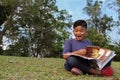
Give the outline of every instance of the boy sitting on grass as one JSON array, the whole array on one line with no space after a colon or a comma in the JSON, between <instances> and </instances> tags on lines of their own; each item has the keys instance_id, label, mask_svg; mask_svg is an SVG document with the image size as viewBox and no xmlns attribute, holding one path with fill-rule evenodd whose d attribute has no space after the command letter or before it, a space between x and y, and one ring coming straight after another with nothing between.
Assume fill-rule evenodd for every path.
<instances>
[{"instance_id":1,"label":"boy sitting on grass","mask_svg":"<svg viewBox=\"0 0 120 80\"><path fill-rule=\"evenodd\" d=\"M111 60L107 65L106 63L105 67L101 70L96 69L91 66L92 61L91 60L87 60L76 56L70 55L72 54L76 54L83 55L83 57L86 53L86 48L87 46L91 46L92 44L91 42L85 39L85 37L87 33L87 25L86 21L82 20L78 20L74 23L73 27L73 31L75 38L76 39L70 39L65 42L63 52L63 57L66 61L64 65L65 69L72 72L74 74L78 75L83 74L87 74L85 73L90 74L97 75L108 76L112 76L114 72L113 71L112 67L111 66Z\"/></svg>"}]
</instances>

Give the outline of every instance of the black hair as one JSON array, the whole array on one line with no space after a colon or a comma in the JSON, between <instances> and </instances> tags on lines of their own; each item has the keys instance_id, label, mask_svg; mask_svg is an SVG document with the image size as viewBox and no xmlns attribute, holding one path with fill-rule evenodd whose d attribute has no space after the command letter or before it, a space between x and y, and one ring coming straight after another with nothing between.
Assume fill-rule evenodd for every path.
<instances>
[{"instance_id":1,"label":"black hair","mask_svg":"<svg viewBox=\"0 0 120 80\"><path fill-rule=\"evenodd\" d=\"M74 22L73 28L76 28L77 26L81 26L85 28L86 30L87 28L87 24L85 20L78 20Z\"/></svg>"}]
</instances>

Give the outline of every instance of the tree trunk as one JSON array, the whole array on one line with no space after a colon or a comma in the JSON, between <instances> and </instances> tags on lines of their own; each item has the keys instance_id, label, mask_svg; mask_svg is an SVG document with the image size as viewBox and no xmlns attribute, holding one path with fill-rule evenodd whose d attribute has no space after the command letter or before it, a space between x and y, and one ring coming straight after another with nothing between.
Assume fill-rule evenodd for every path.
<instances>
[{"instance_id":1,"label":"tree trunk","mask_svg":"<svg viewBox=\"0 0 120 80\"><path fill-rule=\"evenodd\" d=\"M2 45L3 33L4 32L0 31L0 55L2 55L3 49L2 50Z\"/></svg>"}]
</instances>

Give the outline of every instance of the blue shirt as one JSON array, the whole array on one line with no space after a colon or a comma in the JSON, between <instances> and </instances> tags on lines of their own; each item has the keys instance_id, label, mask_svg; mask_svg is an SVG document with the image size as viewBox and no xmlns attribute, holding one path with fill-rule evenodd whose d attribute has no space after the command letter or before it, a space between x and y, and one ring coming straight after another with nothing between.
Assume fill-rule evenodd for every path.
<instances>
[{"instance_id":1,"label":"blue shirt","mask_svg":"<svg viewBox=\"0 0 120 80\"><path fill-rule=\"evenodd\" d=\"M89 41L85 39L81 40L81 41L74 39L70 39L66 41L64 45L63 54L70 52L76 51L81 49L85 49L88 45L89 46L93 44Z\"/></svg>"}]
</instances>

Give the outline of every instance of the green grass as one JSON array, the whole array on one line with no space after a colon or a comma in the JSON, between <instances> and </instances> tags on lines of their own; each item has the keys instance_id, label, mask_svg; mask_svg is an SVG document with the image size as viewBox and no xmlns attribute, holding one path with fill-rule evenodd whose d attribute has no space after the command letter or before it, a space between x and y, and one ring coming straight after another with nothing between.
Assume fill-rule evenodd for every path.
<instances>
[{"instance_id":1,"label":"green grass","mask_svg":"<svg viewBox=\"0 0 120 80\"><path fill-rule=\"evenodd\" d=\"M18 57L4 56L0 56L0 80L120 80L120 62L114 62L113 61L112 66L115 70L115 72L114 76L110 77L105 77L89 75L81 75L77 76L72 74L64 69L63 65L65 61L64 59L56 58L38 58L22 57Z\"/></svg>"}]
</instances>

